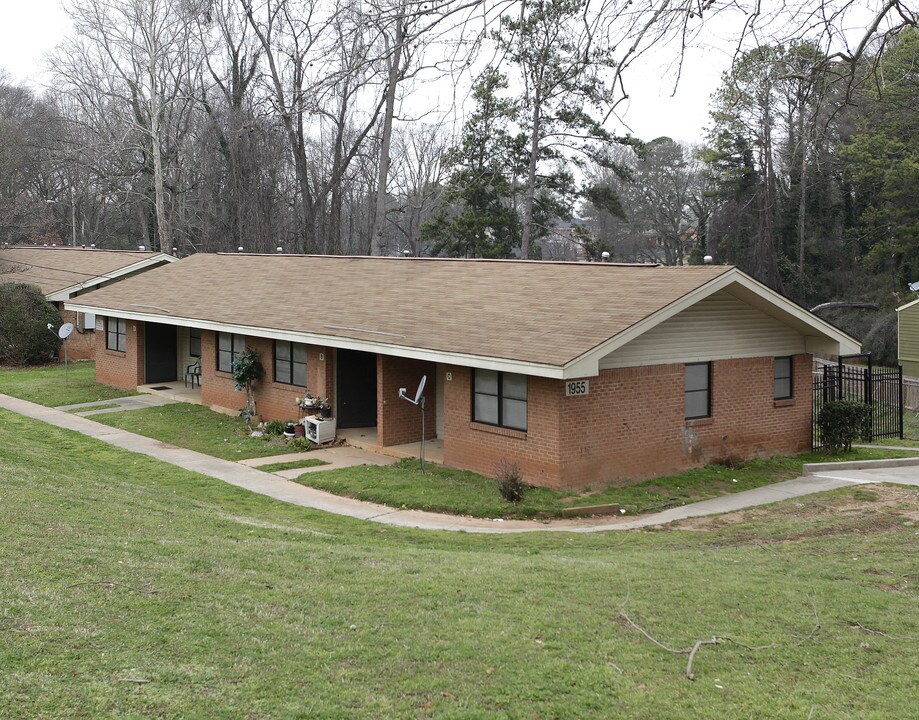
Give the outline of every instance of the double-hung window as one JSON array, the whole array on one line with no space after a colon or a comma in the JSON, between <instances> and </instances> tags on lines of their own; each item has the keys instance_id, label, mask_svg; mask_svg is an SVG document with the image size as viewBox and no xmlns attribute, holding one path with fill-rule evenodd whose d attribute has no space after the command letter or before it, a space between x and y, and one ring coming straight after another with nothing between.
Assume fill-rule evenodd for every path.
<instances>
[{"instance_id":1,"label":"double-hung window","mask_svg":"<svg viewBox=\"0 0 919 720\"><path fill-rule=\"evenodd\" d=\"M711 362L685 364L684 418L688 420L693 419L711 417Z\"/></svg>"},{"instance_id":2,"label":"double-hung window","mask_svg":"<svg viewBox=\"0 0 919 720\"><path fill-rule=\"evenodd\" d=\"M126 320L119 318L106 318L106 349L122 352L126 352Z\"/></svg>"},{"instance_id":3,"label":"double-hung window","mask_svg":"<svg viewBox=\"0 0 919 720\"><path fill-rule=\"evenodd\" d=\"M303 344L277 340L274 344L274 372L275 382L304 387L307 385L307 347Z\"/></svg>"},{"instance_id":4,"label":"double-hung window","mask_svg":"<svg viewBox=\"0 0 919 720\"><path fill-rule=\"evenodd\" d=\"M793 394L792 371L792 359L790 356L774 358L774 400L788 399L792 398Z\"/></svg>"},{"instance_id":5,"label":"double-hung window","mask_svg":"<svg viewBox=\"0 0 919 720\"><path fill-rule=\"evenodd\" d=\"M474 369L473 374L473 420L479 422L522 431L527 431L527 379L525 375L488 370Z\"/></svg>"},{"instance_id":6,"label":"double-hung window","mask_svg":"<svg viewBox=\"0 0 919 720\"><path fill-rule=\"evenodd\" d=\"M232 373L232 365L235 359L245 351L245 337L240 335L218 332L217 351L217 371Z\"/></svg>"}]
</instances>

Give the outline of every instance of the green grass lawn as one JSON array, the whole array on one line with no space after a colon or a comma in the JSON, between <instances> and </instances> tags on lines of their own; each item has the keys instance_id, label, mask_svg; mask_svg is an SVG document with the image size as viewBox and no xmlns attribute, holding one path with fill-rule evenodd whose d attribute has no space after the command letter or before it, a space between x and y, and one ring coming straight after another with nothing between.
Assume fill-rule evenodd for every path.
<instances>
[{"instance_id":1,"label":"green grass lawn","mask_svg":"<svg viewBox=\"0 0 919 720\"><path fill-rule=\"evenodd\" d=\"M301 460L269 464L265 465L260 465L257 469L267 472L277 472L285 470L314 467L328 465L328 462L315 458L309 458Z\"/></svg>"},{"instance_id":2,"label":"green grass lawn","mask_svg":"<svg viewBox=\"0 0 919 720\"><path fill-rule=\"evenodd\" d=\"M0 368L0 393L31 401L46 406L53 407L97 401L136 395L136 392L113 388L95 381L95 363L90 361L69 362L68 371L68 383L64 382L64 364L52 364L44 366L24 368Z\"/></svg>"},{"instance_id":3,"label":"green grass lawn","mask_svg":"<svg viewBox=\"0 0 919 720\"><path fill-rule=\"evenodd\" d=\"M0 410L0 658L0 717L11 720L90 718L329 719L394 718L541 718L818 719L909 718L919 716L919 697L915 692L919 564L916 490L862 487L804 498L743 514L744 522L680 531L490 536L405 530L291 506ZM768 649L753 651L733 643L702 647L694 661L695 681L683 677L687 656L667 654L621 620L618 612L628 596L627 613L659 641L680 649L716 634ZM814 606L821 626L811 637Z\"/></svg>"},{"instance_id":4,"label":"green grass lawn","mask_svg":"<svg viewBox=\"0 0 919 720\"><path fill-rule=\"evenodd\" d=\"M249 436L245 423L241 418L217 413L204 406L185 403L176 403L157 407L93 415L92 420L178 446L228 460L236 460L297 452L295 448L289 447L283 438L253 438Z\"/></svg>"},{"instance_id":5,"label":"green grass lawn","mask_svg":"<svg viewBox=\"0 0 919 720\"><path fill-rule=\"evenodd\" d=\"M409 459L388 467L360 466L301 475L296 481L328 492L393 506L490 518L521 518L559 514L562 508L587 505L618 504L631 514L651 512L802 476L804 463L827 461L828 457L818 452L792 457L776 457L742 462L733 467L714 465L693 469L671 476L649 480L630 486L583 493L553 491L543 488L528 488L521 503L511 504L501 499L496 481L477 474L427 463L427 474L421 475L419 462ZM831 458L837 460L859 460L889 457L915 457L913 453L864 448Z\"/></svg>"}]
</instances>

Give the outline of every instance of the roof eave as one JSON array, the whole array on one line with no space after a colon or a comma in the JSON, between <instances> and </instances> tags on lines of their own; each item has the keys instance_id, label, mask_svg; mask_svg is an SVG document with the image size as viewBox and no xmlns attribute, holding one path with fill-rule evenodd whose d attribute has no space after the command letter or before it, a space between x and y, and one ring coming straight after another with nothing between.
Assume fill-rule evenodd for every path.
<instances>
[{"instance_id":1,"label":"roof eave","mask_svg":"<svg viewBox=\"0 0 919 720\"><path fill-rule=\"evenodd\" d=\"M65 308L74 311L145 322L150 322L258 337L376 353L383 355L400 357L493 370L557 379L567 377L562 367L549 364L463 353L456 353L368 340L321 334L260 327L182 317L83 305L77 302L65 302Z\"/></svg>"},{"instance_id":2,"label":"roof eave","mask_svg":"<svg viewBox=\"0 0 919 720\"><path fill-rule=\"evenodd\" d=\"M815 354L856 354L862 351L859 342L736 268L731 268L724 273L689 292L587 352L567 363L564 368L564 378L595 376L599 373L599 360L708 296L736 284L764 298L781 311L815 330L817 336L808 336L808 352ZM836 351L828 353L828 348Z\"/></svg>"},{"instance_id":3,"label":"roof eave","mask_svg":"<svg viewBox=\"0 0 919 720\"><path fill-rule=\"evenodd\" d=\"M53 302L58 301L65 301L71 298L75 293L95 287L104 283L147 268L156 265L174 262L179 259L165 253L164 252L110 272L104 273L87 281L78 283L55 291L46 295L46 300Z\"/></svg>"}]
</instances>

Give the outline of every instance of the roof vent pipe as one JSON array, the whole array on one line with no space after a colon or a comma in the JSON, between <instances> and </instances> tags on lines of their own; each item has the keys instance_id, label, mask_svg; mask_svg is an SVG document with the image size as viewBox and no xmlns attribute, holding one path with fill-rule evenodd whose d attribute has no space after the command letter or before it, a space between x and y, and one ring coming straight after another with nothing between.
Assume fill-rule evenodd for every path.
<instances>
[{"instance_id":1,"label":"roof vent pipe","mask_svg":"<svg viewBox=\"0 0 919 720\"><path fill-rule=\"evenodd\" d=\"M703 263L707 265L709 265L713 263L713 257L710 255L705 255L703 259Z\"/></svg>"}]
</instances>

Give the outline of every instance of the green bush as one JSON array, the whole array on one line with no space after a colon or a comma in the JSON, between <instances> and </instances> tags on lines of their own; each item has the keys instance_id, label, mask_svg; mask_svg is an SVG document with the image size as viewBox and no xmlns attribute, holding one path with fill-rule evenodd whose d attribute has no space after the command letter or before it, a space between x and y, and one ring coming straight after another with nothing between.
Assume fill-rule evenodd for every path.
<instances>
[{"instance_id":1,"label":"green bush","mask_svg":"<svg viewBox=\"0 0 919 720\"><path fill-rule=\"evenodd\" d=\"M271 420L265 424L264 430L267 436L281 436L285 429L286 423L279 420Z\"/></svg>"},{"instance_id":2,"label":"green bush","mask_svg":"<svg viewBox=\"0 0 919 720\"><path fill-rule=\"evenodd\" d=\"M821 409L818 416L818 424L826 453L833 454L841 450L850 451L854 440L864 435L871 417L871 408L867 404L855 401L843 400L826 403Z\"/></svg>"},{"instance_id":3,"label":"green bush","mask_svg":"<svg viewBox=\"0 0 919 720\"><path fill-rule=\"evenodd\" d=\"M313 443L308 438L302 437L295 437L287 439L287 445L292 449L299 451L308 451L312 449Z\"/></svg>"},{"instance_id":4,"label":"green bush","mask_svg":"<svg viewBox=\"0 0 919 720\"><path fill-rule=\"evenodd\" d=\"M22 283L0 284L0 364L17 366L42 364L51 361L60 347L61 341L56 335L56 331L61 322L58 312L46 299L38 287ZM47 326L50 322L55 332L49 331Z\"/></svg>"}]
</instances>

